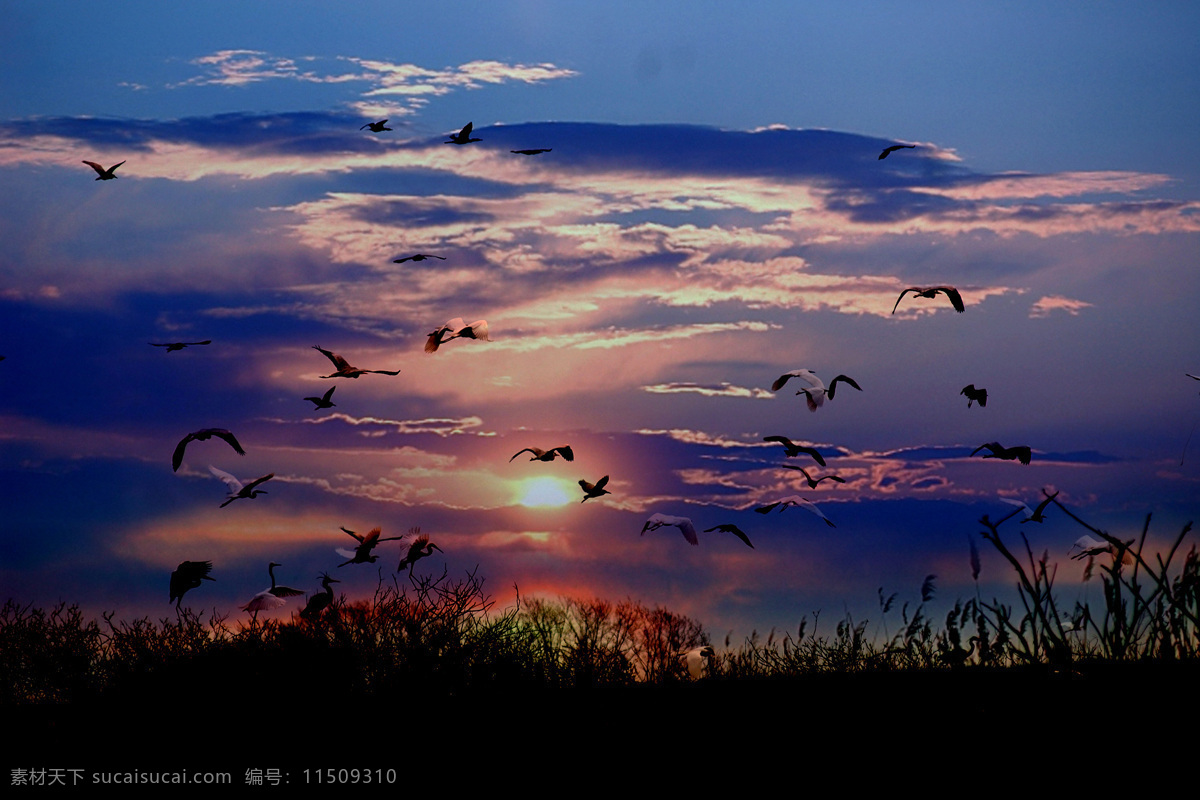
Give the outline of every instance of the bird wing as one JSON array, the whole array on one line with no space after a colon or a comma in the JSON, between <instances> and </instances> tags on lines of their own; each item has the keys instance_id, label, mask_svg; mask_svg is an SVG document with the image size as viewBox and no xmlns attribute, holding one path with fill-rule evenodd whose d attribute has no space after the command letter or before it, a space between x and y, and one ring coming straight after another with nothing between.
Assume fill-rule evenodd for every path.
<instances>
[{"instance_id":1,"label":"bird wing","mask_svg":"<svg viewBox=\"0 0 1200 800\"><path fill-rule=\"evenodd\" d=\"M813 457L816 462L821 466L826 466L826 462L820 453L814 448L802 446L798 446L797 449Z\"/></svg>"},{"instance_id":2,"label":"bird wing","mask_svg":"<svg viewBox=\"0 0 1200 800\"><path fill-rule=\"evenodd\" d=\"M981 450L986 448L991 452L993 457L999 456L1003 449L998 442L990 442L983 444L974 450L971 454L972 457Z\"/></svg>"},{"instance_id":3,"label":"bird wing","mask_svg":"<svg viewBox=\"0 0 1200 800\"><path fill-rule=\"evenodd\" d=\"M244 486L241 481L231 474L219 469L214 466L210 465L209 468L210 473L226 484L231 493L239 493Z\"/></svg>"},{"instance_id":4,"label":"bird wing","mask_svg":"<svg viewBox=\"0 0 1200 800\"><path fill-rule=\"evenodd\" d=\"M944 286L937 287L936 291L944 292L950 300L955 310L960 313L964 312L965 308L962 298L958 290L953 287Z\"/></svg>"},{"instance_id":5,"label":"bird wing","mask_svg":"<svg viewBox=\"0 0 1200 800\"><path fill-rule=\"evenodd\" d=\"M1031 448L1027 446L1018 446L1008 449L1023 465L1029 465L1031 462Z\"/></svg>"},{"instance_id":6,"label":"bird wing","mask_svg":"<svg viewBox=\"0 0 1200 800\"><path fill-rule=\"evenodd\" d=\"M364 537L356 532L345 528L344 527L340 527L341 530L351 536L362 544Z\"/></svg>"},{"instance_id":7,"label":"bird wing","mask_svg":"<svg viewBox=\"0 0 1200 800\"><path fill-rule=\"evenodd\" d=\"M595 485L594 489L603 489L606 485L609 479L609 475L604 475Z\"/></svg>"},{"instance_id":8,"label":"bird wing","mask_svg":"<svg viewBox=\"0 0 1200 800\"><path fill-rule=\"evenodd\" d=\"M285 600L272 594L268 589L256 595L249 603L242 607L243 610L253 612L276 608L286 604Z\"/></svg>"},{"instance_id":9,"label":"bird wing","mask_svg":"<svg viewBox=\"0 0 1200 800\"><path fill-rule=\"evenodd\" d=\"M392 371L384 370L363 370L363 372L371 373L376 374L381 374L393 376L400 374L401 370Z\"/></svg>"},{"instance_id":10,"label":"bird wing","mask_svg":"<svg viewBox=\"0 0 1200 800\"><path fill-rule=\"evenodd\" d=\"M1033 512L1026 503L1012 498L1000 497L998 499L1023 511L1025 518L1028 519L1033 516Z\"/></svg>"},{"instance_id":11,"label":"bird wing","mask_svg":"<svg viewBox=\"0 0 1200 800\"><path fill-rule=\"evenodd\" d=\"M344 548L335 548L335 552L344 557L350 559L354 559L357 555L357 551L352 549Z\"/></svg>"},{"instance_id":12,"label":"bird wing","mask_svg":"<svg viewBox=\"0 0 1200 800\"><path fill-rule=\"evenodd\" d=\"M313 349L316 349L328 358L338 370L349 367L349 365L343 357L314 344Z\"/></svg>"},{"instance_id":13,"label":"bird wing","mask_svg":"<svg viewBox=\"0 0 1200 800\"><path fill-rule=\"evenodd\" d=\"M823 404L824 398L826 392L822 390L815 393L806 389L802 389L796 394L805 394L807 405L811 413L815 412L819 406Z\"/></svg>"},{"instance_id":14,"label":"bird wing","mask_svg":"<svg viewBox=\"0 0 1200 800\"><path fill-rule=\"evenodd\" d=\"M186 446L191 441L195 438L193 433L188 433L177 445L173 453L172 460L173 471L177 471L181 465Z\"/></svg>"},{"instance_id":15,"label":"bird wing","mask_svg":"<svg viewBox=\"0 0 1200 800\"><path fill-rule=\"evenodd\" d=\"M488 324L486 320L479 320L472 323L468 326L464 326L463 329L458 332L458 336L465 338L470 338L483 341L491 341L489 335Z\"/></svg>"},{"instance_id":16,"label":"bird wing","mask_svg":"<svg viewBox=\"0 0 1200 800\"><path fill-rule=\"evenodd\" d=\"M654 530L666 523L662 514L656 513L648 518L644 524L640 535L642 535L649 530Z\"/></svg>"},{"instance_id":17,"label":"bird wing","mask_svg":"<svg viewBox=\"0 0 1200 800\"><path fill-rule=\"evenodd\" d=\"M568 445L563 445L552 449L557 452L568 462L573 462L574 458L574 454L572 448Z\"/></svg>"},{"instance_id":18,"label":"bird wing","mask_svg":"<svg viewBox=\"0 0 1200 800\"><path fill-rule=\"evenodd\" d=\"M95 170L99 175L103 176L105 172L104 168L100 164L91 161L83 160L82 163L86 164Z\"/></svg>"},{"instance_id":19,"label":"bird wing","mask_svg":"<svg viewBox=\"0 0 1200 800\"><path fill-rule=\"evenodd\" d=\"M902 291L899 296L893 309L892 315L897 308L899 303L908 292L918 293L921 291L919 287L912 287Z\"/></svg>"},{"instance_id":20,"label":"bird wing","mask_svg":"<svg viewBox=\"0 0 1200 800\"><path fill-rule=\"evenodd\" d=\"M748 546L754 548L747 535L739 528L733 524L722 524L706 530L705 532L719 531L732 533L739 538Z\"/></svg>"},{"instance_id":21,"label":"bird wing","mask_svg":"<svg viewBox=\"0 0 1200 800\"><path fill-rule=\"evenodd\" d=\"M545 452L537 448L527 447L514 454L510 459L510 463L519 455L525 452L529 452L533 454L535 458L540 458Z\"/></svg>"},{"instance_id":22,"label":"bird wing","mask_svg":"<svg viewBox=\"0 0 1200 800\"><path fill-rule=\"evenodd\" d=\"M595 490L595 485L591 483L584 479L580 479L578 483L585 493L590 494Z\"/></svg>"},{"instance_id":23,"label":"bird wing","mask_svg":"<svg viewBox=\"0 0 1200 800\"><path fill-rule=\"evenodd\" d=\"M697 533L693 523L689 518L679 517L674 524L679 528L683 536L690 544L695 545L699 544Z\"/></svg>"},{"instance_id":24,"label":"bird wing","mask_svg":"<svg viewBox=\"0 0 1200 800\"><path fill-rule=\"evenodd\" d=\"M828 526L833 527L837 526L812 502L802 498L794 498L798 501L796 504L805 508L825 521Z\"/></svg>"},{"instance_id":25,"label":"bird wing","mask_svg":"<svg viewBox=\"0 0 1200 800\"><path fill-rule=\"evenodd\" d=\"M271 473L258 478L248 484L244 487L247 491L251 490L255 487L273 478L275 473Z\"/></svg>"},{"instance_id":26,"label":"bird wing","mask_svg":"<svg viewBox=\"0 0 1200 800\"><path fill-rule=\"evenodd\" d=\"M224 430L213 429L213 434L223 439L240 455L245 455L246 453L232 432Z\"/></svg>"},{"instance_id":27,"label":"bird wing","mask_svg":"<svg viewBox=\"0 0 1200 800\"><path fill-rule=\"evenodd\" d=\"M768 513L780 505L779 501L772 503L755 508L755 512L764 514Z\"/></svg>"},{"instance_id":28,"label":"bird wing","mask_svg":"<svg viewBox=\"0 0 1200 800\"><path fill-rule=\"evenodd\" d=\"M791 449L795 447L791 440L783 436L775 435L763 437L763 441L768 442L777 442L784 445L786 448Z\"/></svg>"},{"instance_id":29,"label":"bird wing","mask_svg":"<svg viewBox=\"0 0 1200 800\"><path fill-rule=\"evenodd\" d=\"M815 388L824 388L823 384L816 378L815 373L808 369L801 369L788 372L780 376L774 382L771 387L773 391L777 391L785 385L792 377L796 377L800 378Z\"/></svg>"},{"instance_id":30,"label":"bird wing","mask_svg":"<svg viewBox=\"0 0 1200 800\"><path fill-rule=\"evenodd\" d=\"M811 477L807 471L803 468L797 466L787 465L780 465L784 468L793 470L801 472L807 480L811 483L813 482Z\"/></svg>"},{"instance_id":31,"label":"bird wing","mask_svg":"<svg viewBox=\"0 0 1200 800\"><path fill-rule=\"evenodd\" d=\"M473 127L473 122L468 122L462 129L459 134L459 137L465 139L469 137L472 131Z\"/></svg>"},{"instance_id":32,"label":"bird wing","mask_svg":"<svg viewBox=\"0 0 1200 800\"><path fill-rule=\"evenodd\" d=\"M862 391L861 387L852 379L845 375L839 374L830 382L828 389L828 397L833 400L835 387L838 382L844 382L857 390Z\"/></svg>"}]
</instances>

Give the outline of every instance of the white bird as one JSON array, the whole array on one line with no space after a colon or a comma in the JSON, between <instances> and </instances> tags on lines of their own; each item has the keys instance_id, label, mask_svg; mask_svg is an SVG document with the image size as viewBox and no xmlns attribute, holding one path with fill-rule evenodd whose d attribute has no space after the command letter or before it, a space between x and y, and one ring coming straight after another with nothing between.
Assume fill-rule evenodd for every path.
<instances>
[{"instance_id":1,"label":"white bird","mask_svg":"<svg viewBox=\"0 0 1200 800\"><path fill-rule=\"evenodd\" d=\"M428 353L436 352L440 345L456 338L466 338L484 341L492 341L489 336L488 324L486 320L477 320L469 325L465 324L463 318L455 318L448 321L442 326L428 335L428 339L424 349Z\"/></svg>"},{"instance_id":2,"label":"white bird","mask_svg":"<svg viewBox=\"0 0 1200 800\"><path fill-rule=\"evenodd\" d=\"M648 531L653 531L664 526L672 526L677 527L688 542L693 545L699 545L698 537L695 528L690 518L655 513L644 524L641 535Z\"/></svg>"},{"instance_id":3,"label":"white bird","mask_svg":"<svg viewBox=\"0 0 1200 800\"><path fill-rule=\"evenodd\" d=\"M1001 497L998 499L1020 509L1025 517L1022 521L1022 524L1029 522L1036 522L1040 523L1044 521L1044 512L1047 507L1059 493L1056 491L1053 495L1049 495L1038 505L1036 509L1031 509L1028 505L1021 501L1016 499Z\"/></svg>"},{"instance_id":4,"label":"white bird","mask_svg":"<svg viewBox=\"0 0 1200 800\"><path fill-rule=\"evenodd\" d=\"M106 169L99 164L91 161L83 160L82 162L91 167L99 176L94 180L102 181L116 179L115 170L126 162L122 161Z\"/></svg>"},{"instance_id":5,"label":"white bird","mask_svg":"<svg viewBox=\"0 0 1200 800\"><path fill-rule=\"evenodd\" d=\"M282 566L276 562L269 562L269 572L271 579L271 587L255 595L249 603L242 607L242 610L250 611L256 616L258 611L276 608L286 604L285 598L305 594L301 591L290 587L277 585L273 570L277 566Z\"/></svg>"},{"instance_id":6,"label":"white bird","mask_svg":"<svg viewBox=\"0 0 1200 800\"><path fill-rule=\"evenodd\" d=\"M799 369L784 374L777 378L771 387L774 392L782 388L793 376L810 385L810 389L802 389L796 394L805 394L809 410L815 412L817 408L823 405L826 397L832 400L835 394L836 386L839 382L843 382L862 392L861 387L852 379L847 376L840 374L833 379L827 388L811 369Z\"/></svg>"},{"instance_id":7,"label":"white bird","mask_svg":"<svg viewBox=\"0 0 1200 800\"><path fill-rule=\"evenodd\" d=\"M227 499L219 506L223 508L237 499L252 499L261 494L268 493L264 490L258 490L254 488L275 476L273 472L245 484L231 474L210 465L209 472L225 483L229 490Z\"/></svg>"},{"instance_id":8,"label":"white bird","mask_svg":"<svg viewBox=\"0 0 1200 800\"><path fill-rule=\"evenodd\" d=\"M710 644L700 647L691 649L680 654L692 678L697 680L703 677L710 659L715 659L715 650Z\"/></svg>"},{"instance_id":9,"label":"white bird","mask_svg":"<svg viewBox=\"0 0 1200 800\"><path fill-rule=\"evenodd\" d=\"M1114 556L1115 563L1115 546L1107 541L1101 541L1085 534L1076 540L1068 552L1071 558L1077 560L1107 553ZM1122 548L1122 564L1131 565L1135 562L1128 548ZM1071 551L1079 548L1080 552L1071 555Z\"/></svg>"},{"instance_id":10,"label":"white bird","mask_svg":"<svg viewBox=\"0 0 1200 800\"><path fill-rule=\"evenodd\" d=\"M405 557L398 563L397 572L401 571L407 563L411 577L413 565L421 558L431 556L434 549L444 553L438 546L430 541L428 534L421 534L410 545ZM410 529L410 533L418 533L420 529L415 527Z\"/></svg>"},{"instance_id":11,"label":"white bird","mask_svg":"<svg viewBox=\"0 0 1200 800\"><path fill-rule=\"evenodd\" d=\"M339 377L357 379L360 375L368 373L382 374L394 376L400 374L400 370L395 371L362 369L351 366L344 357L315 345L312 347L323 354L337 367L337 371L331 374L319 377L326 379Z\"/></svg>"},{"instance_id":12,"label":"white bird","mask_svg":"<svg viewBox=\"0 0 1200 800\"><path fill-rule=\"evenodd\" d=\"M798 496L789 496L778 501L755 508L756 512L764 514L768 513L778 507L780 512L791 506L803 507L812 513L823 519L828 526L833 527L837 527L816 505L809 501Z\"/></svg>"}]
</instances>

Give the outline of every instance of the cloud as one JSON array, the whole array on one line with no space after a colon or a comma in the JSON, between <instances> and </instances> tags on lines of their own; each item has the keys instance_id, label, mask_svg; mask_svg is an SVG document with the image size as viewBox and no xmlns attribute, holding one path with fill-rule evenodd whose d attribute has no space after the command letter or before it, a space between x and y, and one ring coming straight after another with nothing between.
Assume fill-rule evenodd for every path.
<instances>
[{"instance_id":1,"label":"cloud","mask_svg":"<svg viewBox=\"0 0 1200 800\"><path fill-rule=\"evenodd\" d=\"M735 386L727 382L722 382L715 385L703 385L687 382L670 383L650 385L640 387L645 391L658 394L689 393L695 393L709 397L735 397L759 399L773 399L775 394L760 388L750 388Z\"/></svg>"},{"instance_id":2,"label":"cloud","mask_svg":"<svg viewBox=\"0 0 1200 800\"><path fill-rule=\"evenodd\" d=\"M1046 318L1055 310L1063 311L1072 316L1078 315L1082 309L1094 307L1092 303L1055 295L1057 296L1044 296L1035 302L1028 313L1031 318Z\"/></svg>"}]
</instances>

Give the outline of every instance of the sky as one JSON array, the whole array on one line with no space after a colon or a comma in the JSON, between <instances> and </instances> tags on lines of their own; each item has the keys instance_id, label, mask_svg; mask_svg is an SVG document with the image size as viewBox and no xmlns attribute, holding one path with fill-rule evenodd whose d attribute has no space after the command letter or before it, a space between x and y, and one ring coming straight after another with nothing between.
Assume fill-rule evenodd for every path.
<instances>
[{"instance_id":1,"label":"sky","mask_svg":"<svg viewBox=\"0 0 1200 800\"><path fill-rule=\"evenodd\" d=\"M270 560L280 582L315 593L326 570L350 600L393 580L403 545L381 543L378 564L339 567L348 529L400 537L416 526L442 548L415 568L426 574L479 572L500 609L528 596L629 598L691 615L719 641L810 619L878 618L878 591L916 603L925 575L937 574L934 616L959 597L1011 595L1014 574L978 537L978 518L1009 513L1004 497L1036 504L1045 488L1089 523L1126 538L1139 536L1148 513L1153 548L1197 516L1200 473L1200 340L1195 311L1200 294L1200 9L1189 3L838 3L782 4L522 2L412 9L395 3L195 2L186 13L153 3L4 3L0 46L0 367L0 593L24 603L76 602L95 615L169 617L168 575L181 560L212 560L214 582L188 593L184 604L245 620L240 607L267 585ZM1013 546L1048 553L1066 600L1099 598L1067 551L1084 530L1052 507L1045 522L1002 527ZM813 413L780 376L799 369L853 378ZM458 318L487 321L491 342L455 339L426 354L427 334ZM272 473L262 496L230 503L209 465L248 481ZM217 439L190 442L177 473L170 456L184 435L207 427L232 430L246 456ZM694 547L672 526L640 534L653 513L688 517L701 532ZM971 455L985 442L1031 447L1031 465ZM897 299L904 288L956 286L967 308L956 314L946 297ZM314 345L342 355L355 367L401 372L344 379ZM755 508L795 494L816 504L833 525L799 507L759 515ZM570 444L575 461L531 462L517 451ZM775 434L818 449L827 467L762 440ZM584 502L578 482L606 477L610 494ZM811 489L790 465L845 479ZM962 387L986 387L988 406L968 406ZM754 547L706 528L735 523ZM122 165L104 182L82 160ZM445 143L470 120L477 143ZM972 578L970 539L981 547L982 572ZM172 352L149 343L212 341ZM333 384L332 409L312 404ZM445 258L392 263L416 252Z\"/></svg>"}]
</instances>

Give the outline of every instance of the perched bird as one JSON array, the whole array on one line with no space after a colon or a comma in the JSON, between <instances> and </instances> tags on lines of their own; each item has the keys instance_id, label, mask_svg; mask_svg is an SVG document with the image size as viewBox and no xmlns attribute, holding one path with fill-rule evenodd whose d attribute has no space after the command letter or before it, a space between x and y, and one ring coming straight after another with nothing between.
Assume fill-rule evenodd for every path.
<instances>
[{"instance_id":1,"label":"perched bird","mask_svg":"<svg viewBox=\"0 0 1200 800\"><path fill-rule=\"evenodd\" d=\"M693 545L698 545L699 543L696 531L692 522L689 518L655 513L644 524L641 535L648 531L653 531L664 526L672 526L677 527L688 542Z\"/></svg>"},{"instance_id":2,"label":"perched bird","mask_svg":"<svg viewBox=\"0 0 1200 800\"><path fill-rule=\"evenodd\" d=\"M836 385L840 382L846 383L857 390L862 391L857 382L845 375L838 375L831 382L828 387L810 369L799 369L784 374L777 378L771 387L773 391L777 391L785 385L791 378L795 377L809 384L810 389L802 389L795 394L805 394L809 410L815 412L817 408L823 405L826 396L832 401L836 390Z\"/></svg>"},{"instance_id":3,"label":"perched bird","mask_svg":"<svg viewBox=\"0 0 1200 800\"><path fill-rule=\"evenodd\" d=\"M1068 553L1072 559L1078 560L1088 557L1088 558L1107 553L1113 556L1115 564L1116 559L1115 545L1109 542L1097 540L1089 535L1083 535L1073 544ZM1125 565L1132 565L1135 560L1127 547L1121 547L1121 563ZM1081 551L1072 555L1071 552L1077 548Z\"/></svg>"},{"instance_id":4,"label":"perched bird","mask_svg":"<svg viewBox=\"0 0 1200 800\"><path fill-rule=\"evenodd\" d=\"M947 286L940 286L936 287L911 287L902 291L897 300L892 313L894 315L899 303L908 292L913 292L915 296L929 299L933 299L938 292L945 293L950 300L954 308L957 312L962 313L965 308L960 294L956 288Z\"/></svg>"},{"instance_id":5,"label":"perched bird","mask_svg":"<svg viewBox=\"0 0 1200 800\"><path fill-rule=\"evenodd\" d=\"M961 390L960 395L965 395L968 400L968 407L970 408L973 402L978 402L981 407L986 407L987 399L987 390L982 388L976 389L974 384L969 384Z\"/></svg>"},{"instance_id":6,"label":"perched bird","mask_svg":"<svg viewBox=\"0 0 1200 800\"><path fill-rule=\"evenodd\" d=\"M997 442L990 442L982 445L974 450L971 454L972 457L981 450L986 449L990 452L982 457L987 458L997 458L1005 460L1019 460L1021 464L1028 465L1031 461L1031 448L1027 446L1016 446L1008 448L1003 447Z\"/></svg>"},{"instance_id":7,"label":"perched bird","mask_svg":"<svg viewBox=\"0 0 1200 800\"><path fill-rule=\"evenodd\" d=\"M234 476L215 467L209 466L210 473L225 483L229 490L227 499L219 506L223 508L237 499L254 499L260 494L268 493L264 490L256 490L255 487L275 477L273 472L254 480L247 484L244 484Z\"/></svg>"},{"instance_id":8,"label":"perched bird","mask_svg":"<svg viewBox=\"0 0 1200 800\"><path fill-rule=\"evenodd\" d=\"M705 530L705 532L710 532L717 531L731 533L741 539L745 544L753 549L754 547L750 541L746 533L733 524L721 524Z\"/></svg>"},{"instance_id":9,"label":"perched bird","mask_svg":"<svg viewBox=\"0 0 1200 800\"><path fill-rule=\"evenodd\" d=\"M380 121L368 123L361 127L360 130L369 128L373 132L391 131L393 129L385 126L389 119L384 119Z\"/></svg>"},{"instance_id":10,"label":"perched bird","mask_svg":"<svg viewBox=\"0 0 1200 800\"><path fill-rule=\"evenodd\" d=\"M393 260L393 263L404 263L408 261L419 262L432 258L443 260L447 260L445 257L429 254L416 254L404 257Z\"/></svg>"},{"instance_id":11,"label":"perched bird","mask_svg":"<svg viewBox=\"0 0 1200 800\"><path fill-rule=\"evenodd\" d=\"M315 619L328 607L332 604L334 596L331 584L339 581L330 577L327 572L320 575L324 591L315 594L309 598L305 607L300 613L301 618L309 620Z\"/></svg>"},{"instance_id":12,"label":"perched bird","mask_svg":"<svg viewBox=\"0 0 1200 800\"><path fill-rule=\"evenodd\" d=\"M304 398L305 400L312 401L315 405L315 410L327 409L336 406L331 400L333 393L337 387L334 385L320 397L313 396Z\"/></svg>"},{"instance_id":13,"label":"perched bird","mask_svg":"<svg viewBox=\"0 0 1200 800\"><path fill-rule=\"evenodd\" d=\"M490 341L488 325L487 320L478 320L469 325L465 324L462 318L455 318L448 321L438 329L428 334L428 339L424 349L428 353L436 352L440 345L456 338L466 338L484 341Z\"/></svg>"},{"instance_id":14,"label":"perched bird","mask_svg":"<svg viewBox=\"0 0 1200 800\"><path fill-rule=\"evenodd\" d=\"M1031 509L1028 505L1019 500L1003 497L999 499L1022 510L1024 517L1022 524L1029 522L1036 522L1040 523L1044 521L1044 511L1059 493L1057 490L1053 495L1047 495L1043 501L1035 509Z\"/></svg>"},{"instance_id":15,"label":"perched bird","mask_svg":"<svg viewBox=\"0 0 1200 800\"><path fill-rule=\"evenodd\" d=\"M250 611L256 616L258 611L280 607L286 603L285 598L305 594L301 591L289 587L277 585L273 570L277 566L282 566L276 562L269 562L269 572L271 579L271 587L255 595L249 603L242 607L243 610Z\"/></svg>"},{"instance_id":16,"label":"perched bird","mask_svg":"<svg viewBox=\"0 0 1200 800\"><path fill-rule=\"evenodd\" d=\"M115 170L126 162L122 161L106 169L99 164L91 161L81 161L91 167L100 176L95 179L96 181L116 179Z\"/></svg>"},{"instance_id":17,"label":"perched bird","mask_svg":"<svg viewBox=\"0 0 1200 800\"><path fill-rule=\"evenodd\" d=\"M522 449L516 453L510 458L510 462L523 452L530 452L533 456L529 461L535 461L550 462L560 455L566 461L570 462L574 460L574 456L573 451L569 445L564 445L545 450L532 447Z\"/></svg>"},{"instance_id":18,"label":"perched bird","mask_svg":"<svg viewBox=\"0 0 1200 800\"><path fill-rule=\"evenodd\" d=\"M782 443L787 453L787 457L794 457L802 453L812 456L820 466L826 466L826 462L819 452L815 448L804 446L794 444L791 440L782 436L775 435L764 437L763 441Z\"/></svg>"},{"instance_id":19,"label":"perched bird","mask_svg":"<svg viewBox=\"0 0 1200 800\"><path fill-rule=\"evenodd\" d=\"M354 563L373 563L378 560L379 556L373 554L372 550L381 542L401 539L404 537L392 537L380 538L381 528L375 527L365 535L361 535L342 526L341 530L356 539L360 543L352 550L338 547L335 552L351 560L338 565L340 567Z\"/></svg>"},{"instance_id":20,"label":"perched bird","mask_svg":"<svg viewBox=\"0 0 1200 800\"><path fill-rule=\"evenodd\" d=\"M530 156L553 151L552 148L540 148L536 149L532 149L510 150L510 153L519 154Z\"/></svg>"},{"instance_id":21,"label":"perched bird","mask_svg":"<svg viewBox=\"0 0 1200 800\"><path fill-rule=\"evenodd\" d=\"M473 123L469 121L463 129L458 133L451 136L451 138L443 143L449 143L459 145L464 145L473 142L482 141L478 138L471 138L470 135L472 131Z\"/></svg>"},{"instance_id":22,"label":"perched bird","mask_svg":"<svg viewBox=\"0 0 1200 800\"><path fill-rule=\"evenodd\" d=\"M587 499L598 498L605 494L611 493L604 488L610 477L606 475L594 484L582 479L578 482L583 491L585 496L581 502L586 502Z\"/></svg>"},{"instance_id":23,"label":"perched bird","mask_svg":"<svg viewBox=\"0 0 1200 800\"><path fill-rule=\"evenodd\" d=\"M778 501L762 506L755 508L756 512L764 514L768 513L778 507L780 512L791 506L803 507L812 513L822 518L829 527L836 527L834 523L825 516L816 505L809 501L798 496L789 496Z\"/></svg>"},{"instance_id":24,"label":"perched bird","mask_svg":"<svg viewBox=\"0 0 1200 800\"><path fill-rule=\"evenodd\" d=\"M917 147L914 145L895 145L884 148L877 160L883 160L891 153L900 149L911 149Z\"/></svg>"},{"instance_id":25,"label":"perched bird","mask_svg":"<svg viewBox=\"0 0 1200 800\"><path fill-rule=\"evenodd\" d=\"M246 453L235 437L230 431L224 429L210 428L189 433L177 444L172 457L173 471L179 471L187 444L194 440L205 441L215 436L224 440L234 449L237 454L244 456Z\"/></svg>"},{"instance_id":26,"label":"perched bird","mask_svg":"<svg viewBox=\"0 0 1200 800\"><path fill-rule=\"evenodd\" d=\"M422 534L415 539L410 545L406 555L401 560L397 568L397 572L402 571L403 567L407 564L409 568L409 574L411 575L413 566L420 558L431 556L434 548L444 553L438 546L430 541L428 535ZM415 533L419 532L419 528L413 528L410 532Z\"/></svg>"},{"instance_id":27,"label":"perched bird","mask_svg":"<svg viewBox=\"0 0 1200 800\"><path fill-rule=\"evenodd\" d=\"M811 489L817 488L818 484L825 480L831 480L838 483L846 483L845 479L835 475L827 475L817 479L813 479L806 470L800 467L787 465L780 465L784 468L798 471L802 473L808 484Z\"/></svg>"},{"instance_id":28,"label":"perched bird","mask_svg":"<svg viewBox=\"0 0 1200 800\"><path fill-rule=\"evenodd\" d=\"M212 568L212 561L183 561L178 566L176 570L171 573L169 602L175 601L178 610L179 609L182 598L187 591L201 586L203 580L216 581L209 574Z\"/></svg>"},{"instance_id":29,"label":"perched bird","mask_svg":"<svg viewBox=\"0 0 1200 800\"><path fill-rule=\"evenodd\" d=\"M341 356L324 349L314 344L313 349L317 349L331 361L337 369L333 374L319 377L326 379L341 377L357 379L361 375L369 373L382 374L394 376L399 374L400 370L393 371L360 369L352 366Z\"/></svg>"},{"instance_id":30,"label":"perched bird","mask_svg":"<svg viewBox=\"0 0 1200 800\"><path fill-rule=\"evenodd\" d=\"M181 350L189 346L210 345L212 340L203 340L205 341L191 342L154 343L149 343L150 345L160 347L166 347L168 352Z\"/></svg>"}]
</instances>

